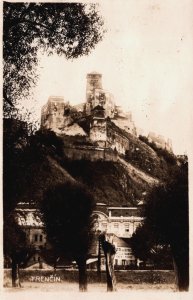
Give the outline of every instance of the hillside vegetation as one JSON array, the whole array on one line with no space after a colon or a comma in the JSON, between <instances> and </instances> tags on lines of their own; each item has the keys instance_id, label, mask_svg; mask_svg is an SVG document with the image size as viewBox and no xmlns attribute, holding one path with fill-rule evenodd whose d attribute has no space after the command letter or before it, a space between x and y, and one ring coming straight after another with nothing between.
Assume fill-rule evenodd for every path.
<instances>
[{"instance_id":1,"label":"hillside vegetation","mask_svg":"<svg viewBox=\"0 0 193 300\"><path fill-rule=\"evenodd\" d=\"M108 119L108 125L114 130L127 137L129 141L130 150L126 151L125 155L121 155L116 162L112 161L106 161L100 160L96 161L82 160L72 160L65 158L62 163L63 166L71 176L87 186L93 194L96 202L103 202L109 205L137 205L142 199L145 203L148 195L154 185L167 182L175 173L178 167L177 162L177 158L166 150L160 149L155 145L147 142L149 141L142 137L138 138L126 132L115 125Z\"/></svg>"},{"instance_id":2,"label":"hillside vegetation","mask_svg":"<svg viewBox=\"0 0 193 300\"><path fill-rule=\"evenodd\" d=\"M126 205L137 205L138 201L142 198L144 192L150 189L145 182L136 182L128 172L122 165L117 162L105 161L93 161L93 162L86 160L64 160L63 165L70 175L79 181L87 186L93 194L96 202L101 202L105 203L109 205L119 205L117 206Z\"/></svg>"},{"instance_id":3,"label":"hillside vegetation","mask_svg":"<svg viewBox=\"0 0 193 300\"><path fill-rule=\"evenodd\" d=\"M174 173L177 166L177 159L175 155L171 153L164 149L157 147L155 143L150 143L146 137L142 136L137 137L121 129L109 120L108 125L115 131L126 137L129 141L129 150L125 154L124 159L137 168L155 178L163 182L167 181L169 177Z\"/></svg>"},{"instance_id":4,"label":"hillside vegetation","mask_svg":"<svg viewBox=\"0 0 193 300\"><path fill-rule=\"evenodd\" d=\"M118 157L118 161L108 161L98 160L94 161L86 160L71 160L66 157L63 151L66 141L63 137L56 137L55 133L48 131L40 131L28 138L28 142L20 146L17 137L15 143L18 154L18 159L12 161L12 153L8 156L9 163L4 170L4 180L8 173L10 177L3 181L10 183L7 189L9 196L8 198L17 197L19 201L40 201L44 192L48 187L68 181L75 182L81 182L90 190L94 197L96 202L103 202L109 205L137 205L141 200L145 200L153 186L168 180L174 172L177 167L177 160L173 155L148 144L146 140L134 136L123 131L112 123L108 126L113 126L114 130L118 130L129 138L130 150L126 152L125 156ZM8 170L10 162L14 171ZM13 190L9 192L10 184ZM172 155L173 160L167 159ZM13 192L17 190L17 193Z\"/></svg>"}]
</instances>

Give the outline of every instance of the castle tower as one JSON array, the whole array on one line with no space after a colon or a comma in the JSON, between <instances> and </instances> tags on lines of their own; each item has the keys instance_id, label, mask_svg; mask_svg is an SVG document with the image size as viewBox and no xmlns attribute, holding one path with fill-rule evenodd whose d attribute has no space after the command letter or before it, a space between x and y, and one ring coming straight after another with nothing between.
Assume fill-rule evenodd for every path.
<instances>
[{"instance_id":1,"label":"castle tower","mask_svg":"<svg viewBox=\"0 0 193 300\"><path fill-rule=\"evenodd\" d=\"M106 147L107 135L107 126L105 116L105 112L104 108L100 106L96 106L92 111L92 118L90 124L90 134L89 136L91 141L96 142L97 142L98 146L102 147Z\"/></svg>"},{"instance_id":2,"label":"castle tower","mask_svg":"<svg viewBox=\"0 0 193 300\"><path fill-rule=\"evenodd\" d=\"M97 89L101 89L102 91L102 74L96 72L92 72L92 73L87 74L87 78L86 93L86 114L90 114L92 109L94 108L94 104L93 102L95 98L95 90Z\"/></svg>"},{"instance_id":3,"label":"castle tower","mask_svg":"<svg viewBox=\"0 0 193 300\"><path fill-rule=\"evenodd\" d=\"M64 97L52 96L50 98L49 96L48 102L42 107L41 114L41 127L46 129L50 129L57 132L59 128L60 128L63 126L64 122L64 116L65 110L69 108L69 104L68 102L64 102Z\"/></svg>"}]
</instances>

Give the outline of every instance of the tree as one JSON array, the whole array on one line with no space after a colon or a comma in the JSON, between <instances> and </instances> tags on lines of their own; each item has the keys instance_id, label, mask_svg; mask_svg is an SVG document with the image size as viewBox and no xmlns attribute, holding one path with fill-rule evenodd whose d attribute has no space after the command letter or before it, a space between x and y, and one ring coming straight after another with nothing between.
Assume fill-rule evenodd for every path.
<instances>
[{"instance_id":1,"label":"tree","mask_svg":"<svg viewBox=\"0 0 193 300\"><path fill-rule=\"evenodd\" d=\"M4 160L3 169L3 217L4 221L3 228L3 247L4 259L11 260L12 274L12 287L21 287L19 273L20 264L24 262L32 249L29 245L26 234L22 228L18 225L16 212L15 209L19 201L20 201L23 189L22 181L26 165L23 158L25 154L26 148L29 142L29 134L27 125L25 122L13 119L5 119L4 121L3 134L4 132L3 139L4 140L3 147L3 156Z\"/></svg>"},{"instance_id":2,"label":"tree","mask_svg":"<svg viewBox=\"0 0 193 300\"><path fill-rule=\"evenodd\" d=\"M3 196L4 202L3 200L4 217L10 214L15 208L17 204L18 198L18 188L20 187L19 180L22 176L22 170L21 172L22 162L22 158L27 144L29 139L27 127L26 123L18 120L10 119L5 119L3 129L3 157L4 161L3 168Z\"/></svg>"},{"instance_id":3,"label":"tree","mask_svg":"<svg viewBox=\"0 0 193 300\"><path fill-rule=\"evenodd\" d=\"M156 244L168 244L170 245L173 258L177 286L180 291L187 291L189 286L189 229L188 196L188 165L187 161L184 161L179 168L178 172L175 177L166 185L158 186L151 192L149 201L146 206L146 218L143 227L134 235L133 240L137 239L140 244L142 248L145 245L146 250L150 249ZM144 236L141 240L140 236Z\"/></svg>"},{"instance_id":4,"label":"tree","mask_svg":"<svg viewBox=\"0 0 193 300\"><path fill-rule=\"evenodd\" d=\"M142 261L143 265L143 267L146 266L146 262L148 261L152 263L153 263L154 268L164 268L164 269L168 268L172 268L172 264L171 262L172 258L170 246L166 243L165 245L162 241L156 241L153 233L152 232L152 228L146 223L148 222L144 222L144 224L138 227L130 240L130 241L134 256Z\"/></svg>"},{"instance_id":5,"label":"tree","mask_svg":"<svg viewBox=\"0 0 193 300\"><path fill-rule=\"evenodd\" d=\"M132 236L130 241L133 252L136 258L138 258L144 262L145 263L150 256L150 252L153 242L153 238L151 235L151 230L146 222L144 222L144 224L139 226L136 230Z\"/></svg>"},{"instance_id":6,"label":"tree","mask_svg":"<svg viewBox=\"0 0 193 300\"><path fill-rule=\"evenodd\" d=\"M22 156L27 143L29 138L26 123L21 121L15 120L10 120L6 119L4 123L4 132L3 155L4 159L3 170L3 194L4 198L3 205L3 215L4 219L3 234L4 240L3 248L4 256L11 260L12 272L12 287L20 287L19 268L20 264L25 260L29 251L28 243L25 232L22 229L18 224L16 218L15 208L19 199L18 195L20 187L20 183L19 178L22 177L21 167L22 161Z\"/></svg>"},{"instance_id":7,"label":"tree","mask_svg":"<svg viewBox=\"0 0 193 300\"><path fill-rule=\"evenodd\" d=\"M29 246L27 236L17 222L17 215L15 209L18 202L41 202L43 191L52 185L65 182L65 176L62 168L57 162L63 155L63 141L51 131L38 131L35 135L29 136L28 127L26 123L12 118L12 119L4 119L4 132L3 155L4 160L3 169L3 212L4 224L3 228L4 244L4 257L10 259L12 263L12 283L13 287L20 287L19 272L20 265L26 258L33 249Z\"/></svg>"},{"instance_id":8,"label":"tree","mask_svg":"<svg viewBox=\"0 0 193 300\"><path fill-rule=\"evenodd\" d=\"M94 203L92 195L87 191L85 187L80 184L69 182L55 187L46 191L41 205L42 217L44 221L48 240L57 254L68 259L76 260L79 270L79 291L87 291L86 262L92 239L92 224L93 224L91 216L94 208Z\"/></svg>"},{"instance_id":9,"label":"tree","mask_svg":"<svg viewBox=\"0 0 193 300\"><path fill-rule=\"evenodd\" d=\"M113 243L113 236L105 233L102 233L99 237L101 242L105 257L106 265L107 284L107 291L116 291L116 279L114 271L114 258L116 251L115 247Z\"/></svg>"},{"instance_id":10,"label":"tree","mask_svg":"<svg viewBox=\"0 0 193 300\"><path fill-rule=\"evenodd\" d=\"M103 37L103 21L98 13L96 4L70 3L14 3L4 2L3 9L3 53L4 67L3 71L4 83L3 87L4 109L5 116L14 111L15 104L22 99L28 97L30 90L34 85L38 76L36 69L38 62L38 53L40 50L44 51L49 55L55 53L59 55L64 55L67 59L76 58L82 55L87 55ZM15 111L17 116L19 111Z\"/></svg>"},{"instance_id":11,"label":"tree","mask_svg":"<svg viewBox=\"0 0 193 300\"><path fill-rule=\"evenodd\" d=\"M4 231L3 248L4 256L10 259L11 260L12 276L12 287L21 287L19 272L20 265L25 262L31 251L31 249L28 243L27 237L25 233L22 229L18 224L17 222L15 213L14 212L8 216L6 216L4 223Z\"/></svg>"}]
</instances>

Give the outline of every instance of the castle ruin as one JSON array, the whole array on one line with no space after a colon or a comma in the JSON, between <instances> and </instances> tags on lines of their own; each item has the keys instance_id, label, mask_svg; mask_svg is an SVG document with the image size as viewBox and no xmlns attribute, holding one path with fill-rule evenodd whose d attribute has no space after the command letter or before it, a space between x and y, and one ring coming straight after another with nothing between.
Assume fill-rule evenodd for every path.
<instances>
[{"instance_id":1,"label":"castle ruin","mask_svg":"<svg viewBox=\"0 0 193 300\"><path fill-rule=\"evenodd\" d=\"M85 102L74 106L71 106L68 101L64 101L63 97L57 97L55 96L49 97L47 104L42 107L41 116L41 128L53 130L55 133L64 137L68 136L69 138L74 136L82 138L82 144L86 144L91 143L95 148L99 147L103 149L110 149L119 153L120 154L124 154L130 148L129 134L137 138L137 130L132 118L131 112L124 113L120 106L115 105L114 98L111 93L103 89L102 80L102 74L95 72L87 74L86 95ZM165 142L160 144L167 149L171 149L170 145Z\"/></svg>"}]
</instances>

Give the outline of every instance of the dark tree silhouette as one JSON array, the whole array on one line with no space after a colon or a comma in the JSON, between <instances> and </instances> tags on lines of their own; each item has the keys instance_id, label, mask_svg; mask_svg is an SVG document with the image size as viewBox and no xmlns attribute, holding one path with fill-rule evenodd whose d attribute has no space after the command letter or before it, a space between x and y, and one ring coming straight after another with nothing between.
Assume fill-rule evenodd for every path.
<instances>
[{"instance_id":1,"label":"dark tree silhouette","mask_svg":"<svg viewBox=\"0 0 193 300\"><path fill-rule=\"evenodd\" d=\"M20 287L19 270L20 264L24 261L29 251L27 240L25 233L18 225L15 218L16 216L14 210L17 204L18 200L18 187L20 187L19 177L23 175L20 171L20 165L22 162L22 156L25 148L28 141L28 133L26 123L17 120L5 120L4 125L4 132L3 155L4 160L3 169L3 195L4 199L3 206L3 215L4 219L3 234L3 247L4 257L11 259L12 269L12 287Z\"/></svg>"},{"instance_id":2,"label":"dark tree silhouette","mask_svg":"<svg viewBox=\"0 0 193 300\"><path fill-rule=\"evenodd\" d=\"M3 248L5 257L9 258L11 260L12 274L12 287L21 287L19 272L20 266L23 262L24 264L26 260L32 252L32 247L29 246L27 237L25 233L22 229L18 224L15 218L15 214L14 212L8 216L6 216L4 223L4 231Z\"/></svg>"},{"instance_id":3,"label":"dark tree silhouette","mask_svg":"<svg viewBox=\"0 0 193 300\"><path fill-rule=\"evenodd\" d=\"M67 59L72 58L76 58L82 55L88 54L102 38L103 34L103 21L98 12L96 4L70 3L31 3L27 2L23 3L4 2L3 7L3 52L4 68L3 72L4 82L3 88L4 106L4 110L5 114L9 114L16 102L28 96L37 79L37 75L36 68L38 64L38 54L39 50L45 51L49 55L55 53L59 55L64 55Z\"/></svg>"},{"instance_id":4,"label":"dark tree silhouette","mask_svg":"<svg viewBox=\"0 0 193 300\"><path fill-rule=\"evenodd\" d=\"M72 259L76 261L79 269L79 291L87 291L86 261L91 243L92 239L92 217L91 217L94 207L94 203L93 198L83 185L75 183L67 183L63 185L59 185L54 188L47 190L42 201L41 206L42 215L45 225L48 240L56 253L68 259Z\"/></svg>"},{"instance_id":5,"label":"dark tree silhouette","mask_svg":"<svg viewBox=\"0 0 193 300\"><path fill-rule=\"evenodd\" d=\"M188 200L188 165L187 161L182 161L175 179L170 180L172 181L164 186L159 186L154 189L150 195L150 199L146 207L146 219L143 227L139 229L133 237L132 244L135 252L138 251L138 256L141 249L145 256L154 244L168 244L170 245L173 258L177 286L180 291L187 291L189 286L189 223ZM140 246L139 248L138 242Z\"/></svg>"},{"instance_id":6,"label":"dark tree silhouette","mask_svg":"<svg viewBox=\"0 0 193 300\"><path fill-rule=\"evenodd\" d=\"M132 250L136 258L138 258L144 262L146 264L147 259L150 257L150 253L152 246L154 243L154 239L152 235L150 234L152 233L151 229L147 224L145 221L144 224L139 226L136 230L132 236L132 238L130 239Z\"/></svg>"},{"instance_id":7,"label":"dark tree silhouette","mask_svg":"<svg viewBox=\"0 0 193 300\"><path fill-rule=\"evenodd\" d=\"M30 202L41 201L43 192L47 188L59 182L63 183L65 181L63 172L61 171L56 159L63 156L63 144L61 139L56 136L53 132L47 131L39 131L32 136L29 136L28 127L26 123L15 119L4 119L4 132L3 155L4 162L3 167L3 212L4 224L3 229L4 253L4 257L12 261L12 283L13 287L20 286L19 273L19 268L21 264L33 250L28 243L28 240L25 233L18 224L16 218L17 216L15 210L18 202ZM52 159L53 164L49 163L48 157Z\"/></svg>"}]
</instances>

